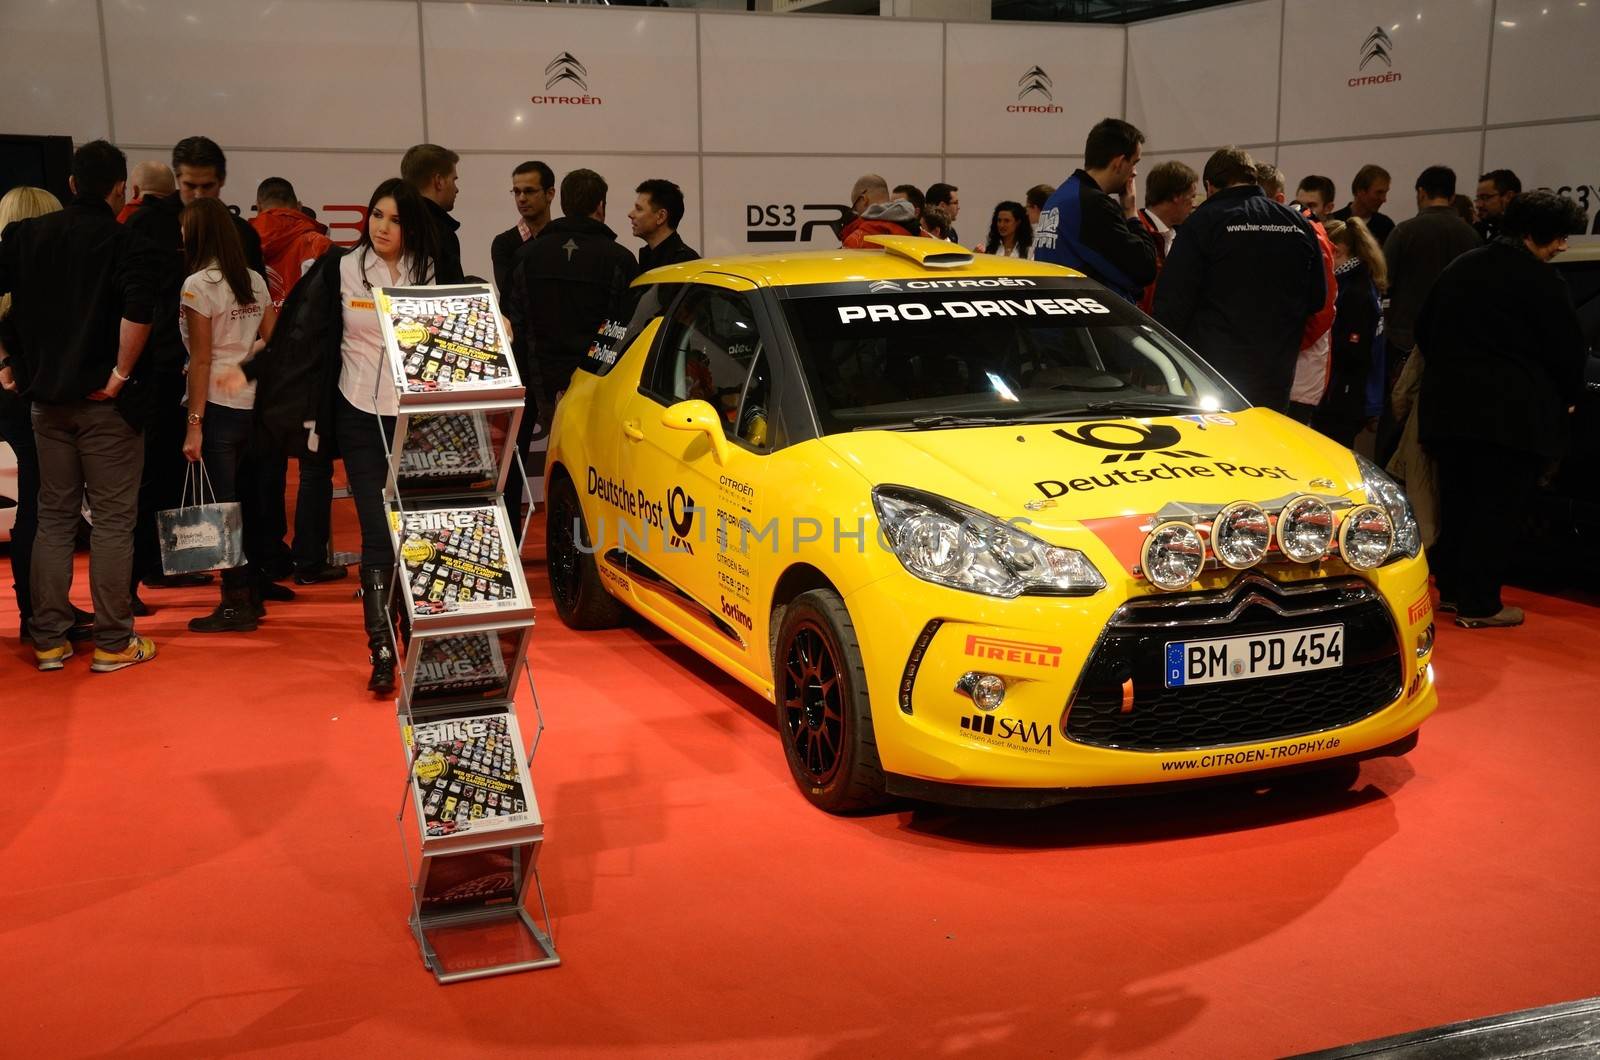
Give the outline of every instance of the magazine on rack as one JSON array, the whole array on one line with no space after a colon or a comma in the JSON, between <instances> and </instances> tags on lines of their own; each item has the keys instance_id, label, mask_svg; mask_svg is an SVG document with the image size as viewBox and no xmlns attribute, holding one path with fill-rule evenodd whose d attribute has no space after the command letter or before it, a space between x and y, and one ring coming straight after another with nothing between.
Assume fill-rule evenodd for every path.
<instances>
[{"instance_id":1,"label":"magazine on rack","mask_svg":"<svg viewBox=\"0 0 1600 1060\"><path fill-rule=\"evenodd\" d=\"M494 483L497 473L488 418L482 411L438 413L417 412L410 416L396 474L401 484L424 489L437 489L452 485L475 486Z\"/></svg>"},{"instance_id":2,"label":"magazine on rack","mask_svg":"<svg viewBox=\"0 0 1600 1060\"><path fill-rule=\"evenodd\" d=\"M415 807L425 835L430 838L486 835L536 823L529 777L524 764L520 732L514 715L503 708L498 711L440 720L420 721L403 729L411 761Z\"/></svg>"},{"instance_id":3,"label":"magazine on rack","mask_svg":"<svg viewBox=\"0 0 1600 1060\"><path fill-rule=\"evenodd\" d=\"M501 610L526 607L517 550L498 506L418 510L391 514L398 535L402 577L414 616L481 612L487 614Z\"/></svg>"},{"instance_id":4,"label":"magazine on rack","mask_svg":"<svg viewBox=\"0 0 1600 1060\"><path fill-rule=\"evenodd\" d=\"M486 632L475 632L422 638L412 697L414 701L469 697L481 693L507 695L507 665L498 635Z\"/></svg>"},{"instance_id":5,"label":"magazine on rack","mask_svg":"<svg viewBox=\"0 0 1600 1060\"><path fill-rule=\"evenodd\" d=\"M405 394L457 393L469 400L473 394L521 387L492 289L487 284L440 287L378 288L375 293L393 385Z\"/></svg>"}]
</instances>

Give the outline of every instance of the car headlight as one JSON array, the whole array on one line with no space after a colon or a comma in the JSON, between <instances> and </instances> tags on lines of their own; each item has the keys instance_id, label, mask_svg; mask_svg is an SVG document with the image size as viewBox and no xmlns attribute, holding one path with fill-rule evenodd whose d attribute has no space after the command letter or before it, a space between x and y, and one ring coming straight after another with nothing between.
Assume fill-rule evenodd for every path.
<instances>
[{"instance_id":1,"label":"car headlight","mask_svg":"<svg viewBox=\"0 0 1600 1060\"><path fill-rule=\"evenodd\" d=\"M1025 594L1090 595L1105 587L1105 580L1089 559L1077 550L1055 546L980 511L938 496L901 486L879 486L871 494L887 543L907 571L919 578L945 586L996 597L1012 598Z\"/></svg>"},{"instance_id":2,"label":"car headlight","mask_svg":"<svg viewBox=\"0 0 1600 1060\"><path fill-rule=\"evenodd\" d=\"M1265 556L1272 540L1272 526L1266 512L1260 506L1250 502L1241 501L1227 505L1217 514L1212 527L1212 544L1214 554L1223 565L1235 570L1247 568L1256 564Z\"/></svg>"},{"instance_id":3,"label":"car headlight","mask_svg":"<svg viewBox=\"0 0 1600 1060\"><path fill-rule=\"evenodd\" d=\"M1385 563L1393 554L1395 536L1392 521L1385 509L1374 504L1356 506L1346 514L1339 529L1339 546L1341 555L1347 564L1357 570L1371 570Z\"/></svg>"},{"instance_id":4,"label":"car headlight","mask_svg":"<svg viewBox=\"0 0 1600 1060\"><path fill-rule=\"evenodd\" d=\"M1357 453L1356 459L1363 478L1363 486L1369 502L1381 505L1389 514L1394 533L1394 544L1385 562L1400 558L1414 558L1420 550L1420 530L1409 502L1398 483L1374 463Z\"/></svg>"},{"instance_id":5,"label":"car headlight","mask_svg":"<svg viewBox=\"0 0 1600 1060\"><path fill-rule=\"evenodd\" d=\"M1174 520L1155 526L1147 537L1141 553L1141 568L1146 578L1159 589L1174 591L1188 588L1199 576L1205 565L1205 545L1197 530L1188 523Z\"/></svg>"}]
</instances>

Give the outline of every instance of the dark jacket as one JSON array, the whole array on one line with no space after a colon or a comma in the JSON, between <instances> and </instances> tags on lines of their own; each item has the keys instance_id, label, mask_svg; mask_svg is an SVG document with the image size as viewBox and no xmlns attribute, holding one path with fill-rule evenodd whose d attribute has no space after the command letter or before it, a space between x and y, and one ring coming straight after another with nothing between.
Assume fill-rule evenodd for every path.
<instances>
[{"instance_id":1,"label":"dark jacket","mask_svg":"<svg viewBox=\"0 0 1600 1060\"><path fill-rule=\"evenodd\" d=\"M436 267L437 284L453 284L462 282L464 278L460 242L457 232L461 225L449 212L430 199L424 199L428 213L435 224L439 251Z\"/></svg>"},{"instance_id":2,"label":"dark jacket","mask_svg":"<svg viewBox=\"0 0 1600 1060\"><path fill-rule=\"evenodd\" d=\"M1582 394L1587 349L1567 285L1554 268L1538 260L1523 245L1502 240L1460 256L1441 273L1424 303L1416 328L1416 344L1426 356L1418 408L1421 441L1429 447L1458 442L1484 442L1554 460L1564 449L1568 410Z\"/></svg>"},{"instance_id":3,"label":"dark jacket","mask_svg":"<svg viewBox=\"0 0 1600 1060\"><path fill-rule=\"evenodd\" d=\"M309 451L309 436L316 433L318 454L334 456L334 421L342 363L343 308L340 297L340 263L347 250L335 246L324 253L288 292L267 347L241 365L246 376L257 383L254 411L257 429L269 449L298 457Z\"/></svg>"},{"instance_id":4,"label":"dark jacket","mask_svg":"<svg viewBox=\"0 0 1600 1060\"><path fill-rule=\"evenodd\" d=\"M159 196L145 196L140 207L126 221L127 227L145 237L160 251L159 298L144 359L150 371L177 373L182 371L187 355L181 336L178 322L183 284L189 273L185 263L181 226L183 204L178 192ZM267 277L259 235L249 223L235 215L234 219L249 267Z\"/></svg>"},{"instance_id":5,"label":"dark jacket","mask_svg":"<svg viewBox=\"0 0 1600 1060\"><path fill-rule=\"evenodd\" d=\"M1213 365L1254 404L1286 412L1307 318L1323 309L1327 292L1322 254L1311 224L1296 211L1267 198L1258 185L1239 185L1215 192L1190 215L1166 260L1154 304L1154 315Z\"/></svg>"},{"instance_id":6,"label":"dark jacket","mask_svg":"<svg viewBox=\"0 0 1600 1060\"><path fill-rule=\"evenodd\" d=\"M1344 424L1355 425L1366 418L1368 407L1367 401L1376 344L1380 339L1382 323L1381 306L1371 272L1359 259L1353 258L1336 276L1337 293L1335 316L1332 327L1330 356L1331 366L1329 385L1321 407L1327 416Z\"/></svg>"},{"instance_id":7,"label":"dark jacket","mask_svg":"<svg viewBox=\"0 0 1600 1060\"><path fill-rule=\"evenodd\" d=\"M495 237L491 244L490 252L495 284L499 298L503 301L507 299L512 281L517 251L526 243L522 236L520 226L514 226Z\"/></svg>"},{"instance_id":8,"label":"dark jacket","mask_svg":"<svg viewBox=\"0 0 1600 1060\"><path fill-rule=\"evenodd\" d=\"M1120 202L1104 192L1093 178L1080 169L1059 187L1042 208L1039 222L1034 228L1035 260L1061 265L1078 270L1115 291L1137 305L1145 288L1155 281L1158 269L1155 245L1139 218L1126 218Z\"/></svg>"},{"instance_id":9,"label":"dark jacket","mask_svg":"<svg viewBox=\"0 0 1600 1060\"><path fill-rule=\"evenodd\" d=\"M564 217L553 221L518 250L507 315L513 327L514 347L525 382L550 398L562 389L606 320L625 320L632 301L627 288L639 269L632 254L617 243L614 231L592 218Z\"/></svg>"},{"instance_id":10,"label":"dark jacket","mask_svg":"<svg viewBox=\"0 0 1600 1060\"><path fill-rule=\"evenodd\" d=\"M1415 217L1398 225L1384 246L1388 269L1390 306L1387 324L1389 342L1402 350L1410 350L1415 344L1413 330L1422 306L1435 280L1451 262L1461 255L1482 245L1478 235L1450 206L1424 207Z\"/></svg>"},{"instance_id":11,"label":"dark jacket","mask_svg":"<svg viewBox=\"0 0 1600 1060\"><path fill-rule=\"evenodd\" d=\"M29 399L46 405L78 402L106 385L119 356L121 322L150 323L156 310L160 255L141 236L116 221L116 215L104 201L77 199L58 212L12 224L0 236L0 293L14 295L5 337L19 387ZM140 422L130 411L138 385L125 384L117 402L131 421Z\"/></svg>"},{"instance_id":12,"label":"dark jacket","mask_svg":"<svg viewBox=\"0 0 1600 1060\"><path fill-rule=\"evenodd\" d=\"M1395 221L1380 212L1375 212L1371 217L1363 219L1368 229L1380 246L1385 245L1388 238L1396 227ZM1330 215L1330 219L1347 221L1355 216L1352 203Z\"/></svg>"},{"instance_id":13,"label":"dark jacket","mask_svg":"<svg viewBox=\"0 0 1600 1060\"><path fill-rule=\"evenodd\" d=\"M685 243L677 231L674 231L655 248L646 245L638 251L640 272L667 265L685 263L698 260L701 255Z\"/></svg>"}]
</instances>

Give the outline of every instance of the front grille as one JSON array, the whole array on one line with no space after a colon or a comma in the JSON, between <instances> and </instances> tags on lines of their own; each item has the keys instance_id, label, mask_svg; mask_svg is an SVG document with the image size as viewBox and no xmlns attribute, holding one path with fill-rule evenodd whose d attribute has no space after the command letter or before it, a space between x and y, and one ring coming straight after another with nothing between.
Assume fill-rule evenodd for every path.
<instances>
[{"instance_id":1,"label":"front grille","mask_svg":"<svg viewBox=\"0 0 1600 1060\"><path fill-rule=\"evenodd\" d=\"M1062 728L1068 738L1087 745L1127 750L1156 751L1205 748L1299 736L1351 724L1391 704L1404 688L1397 633L1383 603L1367 583L1354 579L1281 585L1252 573L1219 592L1141 598L1118 610L1088 662ZM1344 665L1336 669L1177 688L1165 687L1165 647L1169 641L1281 632L1334 623L1344 624ZM1132 709L1124 711L1124 681L1133 681Z\"/></svg>"}]
</instances>

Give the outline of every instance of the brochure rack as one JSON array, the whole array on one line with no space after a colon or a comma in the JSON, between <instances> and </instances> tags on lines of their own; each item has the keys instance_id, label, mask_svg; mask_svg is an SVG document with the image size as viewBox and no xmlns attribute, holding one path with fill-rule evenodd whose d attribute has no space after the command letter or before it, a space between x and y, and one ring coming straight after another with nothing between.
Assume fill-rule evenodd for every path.
<instances>
[{"instance_id":1,"label":"brochure rack","mask_svg":"<svg viewBox=\"0 0 1600 1060\"><path fill-rule=\"evenodd\" d=\"M410 924L425 964L441 984L560 964L548 931L548 910L536 868L545 830L529 772L545 724L526 659L535 613L501 494L508 474L522 474L515 446L525 398L490 286L469 284L447 287L381 288L374 292L388 356L384 384L393 388L399 406L389 447L387 505L397 561L391 605L398 665L397 718L407 769L398 817L412 893ZM515 695L525 684L534 710L531 742L525 745Z\"/></svg>"}]
</instances>

